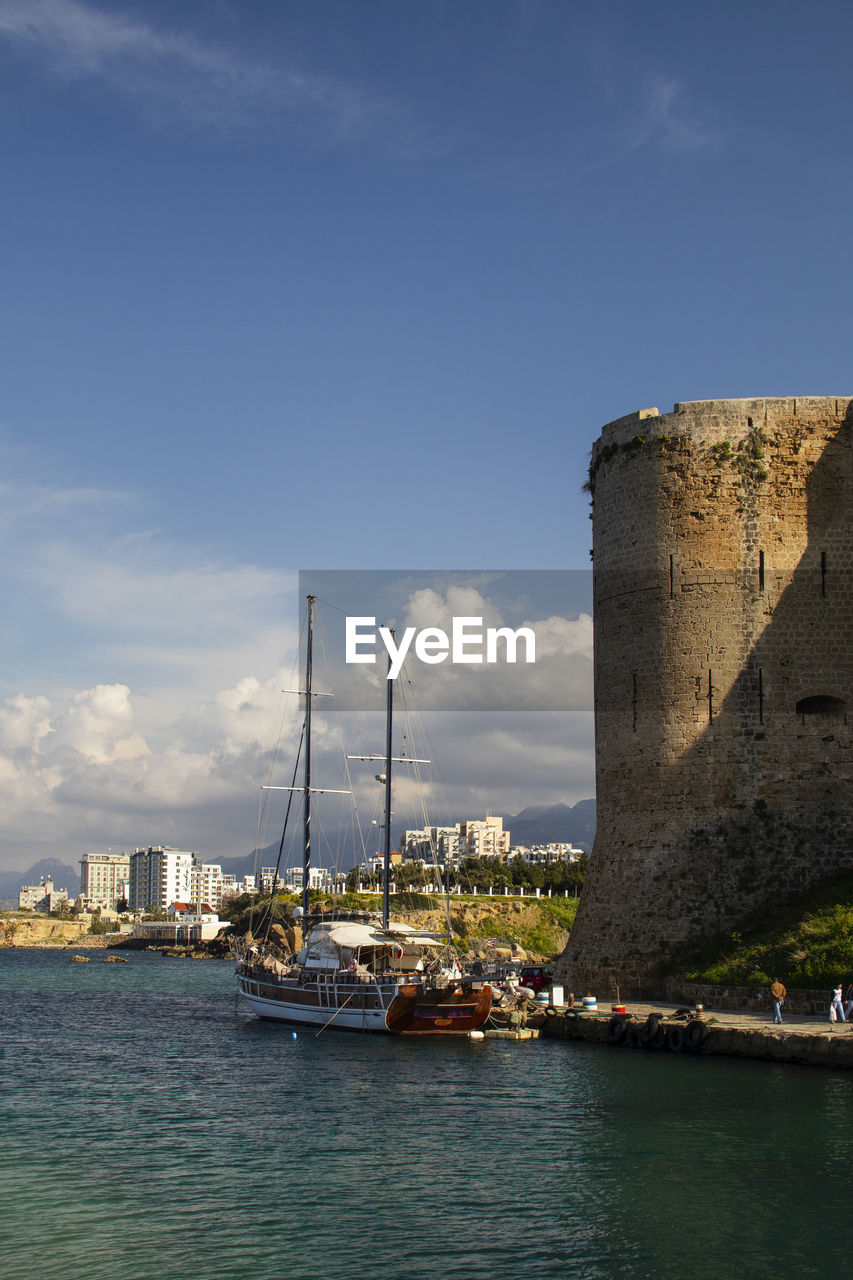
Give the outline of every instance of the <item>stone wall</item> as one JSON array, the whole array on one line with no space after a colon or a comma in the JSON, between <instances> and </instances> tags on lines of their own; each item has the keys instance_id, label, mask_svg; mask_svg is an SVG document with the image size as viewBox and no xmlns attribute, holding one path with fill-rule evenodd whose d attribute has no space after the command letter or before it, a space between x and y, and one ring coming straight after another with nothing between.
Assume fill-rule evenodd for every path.
<instances>
[{"instance_id":1,"label":"stone wall","mask_svg":"<svg viewBox=\"0 0 853 1280\"><path fill-rule=\"evenodd\" d=\"M593 513L598 830L590 870L571 937L557 973L575 991L617 983L625 993L654 984L661 968L697 941L730 933L750 917L853 864L851 737L847 710L853 711L853 511L852 400L827 398L686 402L666 416L649 409L607 425L593 449L590 471Z\"/></svg>"},{"instance_id":2,"label":"stone wall","mask_svg":"<svg viewBox=\"0 0 853 1280\"><path fill-rule=\"evenodd\" d=\"M697 1004L703 1005L706 1011L721 1010L772 1016L773 1006L769 990L743 987L728 987L688 982L676 976L665 980L663 988L666 999L678 1004L693 1006ZM829 1023L829 1008L832 994L829 989L805 989L788 990L783 1009L783 1019L786 1015L821 1016Z\"/></svg>"}]
</instances>

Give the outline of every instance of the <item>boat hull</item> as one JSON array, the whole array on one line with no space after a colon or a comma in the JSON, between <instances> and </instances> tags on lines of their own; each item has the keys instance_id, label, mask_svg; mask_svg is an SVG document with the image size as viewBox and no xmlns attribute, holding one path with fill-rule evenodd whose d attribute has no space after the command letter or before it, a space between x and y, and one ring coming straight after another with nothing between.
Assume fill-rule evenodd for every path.
<instances>
[{"instance_id":1,"label":"boat hull","mask_svg":"<svg viewBox=\"0 0 853 1280\"><path fill-rule=\"evenodd\" d=\"M452 984L443 988L424 987L419 984L359 984L328 982L298 983L255 972L241 972L238 968L238 978L242 995L251 1011L260 1018L309 1027L402 1035L465 1035L482 1027L487 1020L491 1004L491 988L487 986L474 990L467 984Z\"/></svg>"},{"instance_id":2,"label":"boat hull","mask_svg":"<svg viewBox=\"0 0 853 1280\"><path fill-rule=\"evenodd\" d=\"M395 1035L458 1035L480 1030L487 1021L491 1009L492 993L489 985L477 986L462 983L439 989L421 989L415 986L400 988L388 1011L386 1018L389 1030Z\"/></svg>"}]
</instances>

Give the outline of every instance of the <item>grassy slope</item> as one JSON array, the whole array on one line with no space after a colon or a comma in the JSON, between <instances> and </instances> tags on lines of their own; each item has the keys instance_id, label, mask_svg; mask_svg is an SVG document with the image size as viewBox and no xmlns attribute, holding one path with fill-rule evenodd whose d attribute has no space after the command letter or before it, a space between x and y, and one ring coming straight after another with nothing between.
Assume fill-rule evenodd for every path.
<instances>
[{"instance_id":1,"label":"grassy slope","mask_svg":"<svg viewBox=\"0 0 853 1280\"><path fill-rule=\"evenodd\" d=\"M451 898L450 913L456 943L463 950L485 949L485 939L497 938L500 943L516 943L527 952L546 958L554 959L563 951L577 908L577 899L548 898L462 897ZM444 911L441 899L423 894L411 893L391 896L391 917L426 927L444 928ZM340 908L376 912L381 905L376 896L348 894L334 903ZM250 927L250 914L247 910L229 913L236 934L244 932ZM280 899L281 905L276 915L281 919L285 900ZM291 907L298 899L287 900Z\"/></svg>"},{"instance_id":2,"label":"grassy slope","mask_svg":"<svg viewBox=\"0 0 853 1280\"><path fill-rule=\"evenodd\" d=\"M494 937L516 943L526 951L544 958L556 959L564 949L577 910L577 899L526 899L517 904L521 910L516 910L501 900L477 898L469 901L454 899L451 915L455 932L461 945L470 950L477 950L486 939Z\"/></svg>"},{"instance_id":3,"label":"grassy slope","mask_svg":"<svg viewBox=\"0 0 853 1280\"><path fill-rule=\"evenodd\" d=\"M792 988L829 988L840 982L848 983L853 977L853 874L844 874L782 907L772 920L763 919L724 940L719 946L688 958L677 966L692 980L727 985L758 986L777 978Z\"/></svg>"}]
</instances>

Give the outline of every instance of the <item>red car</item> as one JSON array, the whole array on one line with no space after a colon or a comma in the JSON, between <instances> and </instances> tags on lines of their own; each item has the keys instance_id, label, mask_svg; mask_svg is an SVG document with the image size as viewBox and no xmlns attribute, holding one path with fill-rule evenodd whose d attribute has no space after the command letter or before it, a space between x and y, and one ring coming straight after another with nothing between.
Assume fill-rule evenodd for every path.
<instances>
[{"instance_id":1,"label":"red car","mask_svg":"<svg viewBox=\"0 0 853 1280\"><path fill-rule=\"evenodd\" d=\"M537 993L542 990L550 987L553 977L553 971L550 967L536 966L521 967L520 976L520 985L527 987Z\"/></svg>"}]
</instances>

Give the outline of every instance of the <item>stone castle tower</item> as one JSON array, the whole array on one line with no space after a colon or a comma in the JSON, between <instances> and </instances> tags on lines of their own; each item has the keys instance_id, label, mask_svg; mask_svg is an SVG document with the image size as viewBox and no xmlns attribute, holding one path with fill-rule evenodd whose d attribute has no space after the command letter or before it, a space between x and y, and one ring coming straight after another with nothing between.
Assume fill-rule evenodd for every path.
<instances>
[{"instance_id":1,"label":"stone castle tower","mask_svg":"<svg viewBox=\"0 0 853 1280\"><path fill-rule=\"evenodd\" d=\"M598 825L591 866L572 936L556 972L577 992L651 992L661 965L674 961L685 947L732 931L764 910L853 864L853 691L853 398L814 397L680 403L666 416L651 408L608 424L592 450L589 485L593 499L596 748Z\"/></svg>"}]
</instances>

